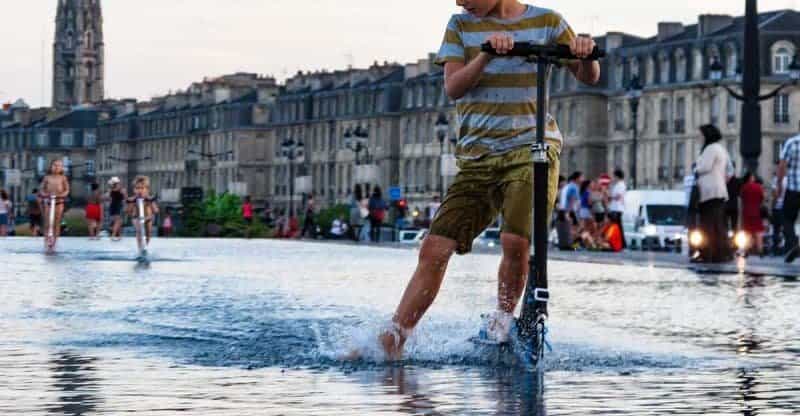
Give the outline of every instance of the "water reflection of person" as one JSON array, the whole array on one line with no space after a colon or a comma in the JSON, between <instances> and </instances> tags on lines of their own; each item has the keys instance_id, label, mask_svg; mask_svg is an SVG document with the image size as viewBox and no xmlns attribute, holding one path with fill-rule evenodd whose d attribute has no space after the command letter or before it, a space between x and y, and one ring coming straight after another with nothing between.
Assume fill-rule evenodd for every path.
<instances>
[{"instance_id":1,"label":"water reflection of person","mask_svg":"<svg viewBox=\"0 0 800 416\"><path fill-rule=\"evenodd\" d=\"M98 394L99 390L99 378L95 376L96 370L94 364L97 359L93 357L86 357L70 351L61 351L54 354L49 363L50 370L53 374L53 382L54 390L61 392L57 403L52 404L47 410L52 414L60 414L74 416L91 414L95 412L101 400Z\"/></svg>"},{"instance_id":2,"label":"water reflection of person","mask_svg":"<svg viewBox=\"0 0 800 416\"><path fill-rule=\"evenodd\" d=\"M399 405L398 412L417 415L418 414L438 414L436 409L439 404L428 396L420 392L419 385L415 377L411 376L407 378L407 373L405 367L387 367L383 379L383 385L397 388L393 391L388 391L392 394L401 395L403 398Z\"/></svg>"}]
</instances>

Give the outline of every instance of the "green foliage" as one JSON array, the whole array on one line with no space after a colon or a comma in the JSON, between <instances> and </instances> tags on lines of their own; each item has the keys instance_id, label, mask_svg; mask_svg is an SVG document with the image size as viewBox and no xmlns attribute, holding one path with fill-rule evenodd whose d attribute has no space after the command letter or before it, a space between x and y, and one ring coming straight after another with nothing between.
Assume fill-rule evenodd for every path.
<instances>
[{"instance_id":1,"label":"green foliage","mask_svg":"<svg viewBox=\"0 0 800 416\"><path fill-rule=\"evenodd\" d=\"M258 219L254 219L253 224L246 224L242 216L242 200L237 196L227 193L218 195L212 192L201 202L185 208L185 222L181 235L187 237L247 238L265 238L271 234L269 229Z\"/></svg>"},{"instance_id":2,"label":"green foliage","mask_svg":"<svg viewBox=\"0 0 800 416\"><path fill-rule=\"evenodd\" d=\"M323 233L329 232L333 221L338 217L343 218L345 222L349 222L350 212L350 206L345 204L339 204L327 209L321 210L316 216L315 221Z\"/></svg>"},{"instance_id":3,"label":"green foliage","mask_svg":"<svg viewBox=\"0 0 800 416\"><path fill-rule=\"evenodd\" d=\"M89 235L88 228L88 223L85 217L85 211L82 209L71 209L64 213L62 220L64 225L66 225L67 232L63 234L74 237L86 237Z\"/></svg>"}]
</instances>

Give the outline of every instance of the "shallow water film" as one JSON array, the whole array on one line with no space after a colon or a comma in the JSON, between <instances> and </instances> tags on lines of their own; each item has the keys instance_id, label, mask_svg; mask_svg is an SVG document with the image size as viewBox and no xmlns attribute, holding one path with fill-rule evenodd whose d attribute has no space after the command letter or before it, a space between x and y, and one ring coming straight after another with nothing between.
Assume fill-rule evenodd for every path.
<instances>
[{"instance_id":1,"label":"shallow water film","mask_svg":"<svg viewBox=\"0 0 800 416\"><path fill-rule=\"evenodd\" d=\"M163 240L154 242L150 267L136 266L134 240L117 243L62 239L57 256L43 257L41 240L0 239L0 414L115 415L119 414L166 415L182 412L195 415L380 415L384 414L521 415L659 414L788 415L800 413L800 283L794 279L763 276L697 274L686 270L560 262L551 262L550 344L541 373L507 365L467 340L478 332L481 314L495 310L498 256L485 254L453 258L441 294L407 345L407 361L392 366L381 362L374 338L388 321L416 264L416 250L276 241ZM365 351L366 360L343 363L338 358L355 348Z\"/></svg>"}]
</instances>

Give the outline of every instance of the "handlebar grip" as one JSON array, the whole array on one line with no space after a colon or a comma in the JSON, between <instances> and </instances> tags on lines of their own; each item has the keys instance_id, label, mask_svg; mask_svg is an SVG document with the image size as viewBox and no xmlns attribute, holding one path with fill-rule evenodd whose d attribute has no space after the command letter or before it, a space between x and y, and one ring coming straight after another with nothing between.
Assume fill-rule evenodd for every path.
<instances>
[{"instance_id":1,"label":"handlebar grip","mask_svg":"<svg viewBox=\"0 0 800 416\"><path fill-rule=\"evenodd\" d=\"M481 51L496 56L519 57L542 57L554 59L566 59L592 61L601 59L606 57L606 51L596 46L591 54L585 58L579 58L575 56L567 45L543 45L533 44L529 42L521 42L515 43L512 49L506 55L498 55L492 46L488 42L481 45Z\"/></svg>"}]
</instances>

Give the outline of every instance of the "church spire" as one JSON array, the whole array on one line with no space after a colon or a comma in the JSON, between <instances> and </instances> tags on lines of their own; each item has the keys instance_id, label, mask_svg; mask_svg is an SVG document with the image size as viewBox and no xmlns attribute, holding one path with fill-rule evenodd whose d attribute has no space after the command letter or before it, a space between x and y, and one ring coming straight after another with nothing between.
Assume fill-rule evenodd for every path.
<instances>
[{"instance_id":1,"label":"church spire","mask_svg":"<svg viewBox=\"0 0 800 416\"><path fill-rule=\"evenodd\" d=\"M53 89L53 107L60 110L67 110L76 105L100 103L104 97L104 48L100 0L58 0L54 48Z\"/></svg>"}]
</instances>

